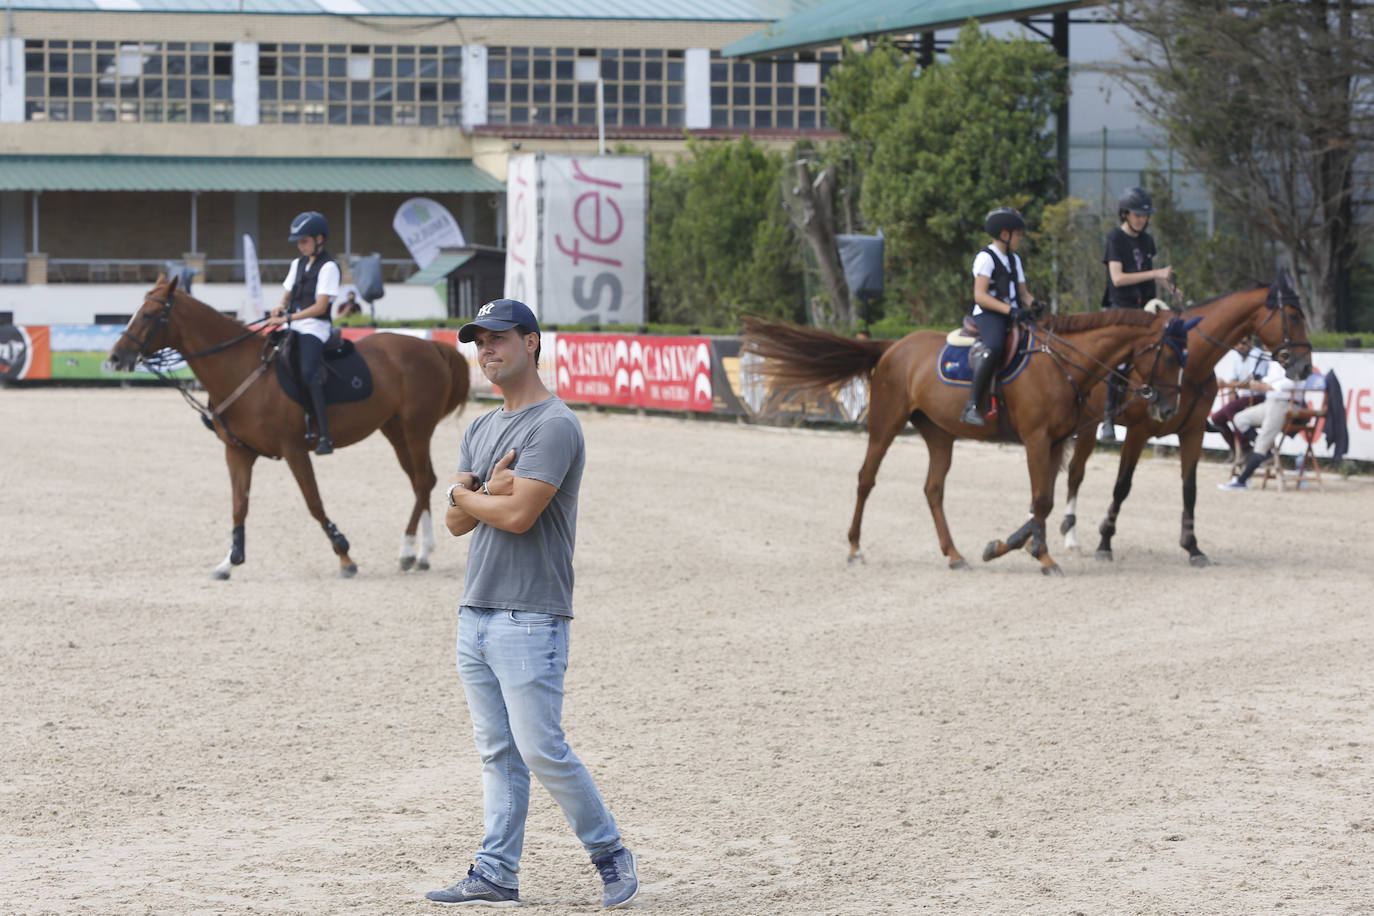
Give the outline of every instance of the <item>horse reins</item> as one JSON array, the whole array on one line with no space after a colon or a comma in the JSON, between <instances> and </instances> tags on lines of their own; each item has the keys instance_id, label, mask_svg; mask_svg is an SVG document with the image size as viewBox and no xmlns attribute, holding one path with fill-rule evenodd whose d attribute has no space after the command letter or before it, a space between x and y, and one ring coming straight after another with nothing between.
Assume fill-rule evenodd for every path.
<instances>
[{"instance_id":1,"label":"horse reins","mask_svg":"<svg viewBox=\"0 0 1374 916\"><path fill-rule=\"evenodd\" d=\"M141 340L126 328L122 334L139 346L138 354L147 369L164 384L176 388L187 402L213 430L216 423L221 426L227 439L233 444L259 456L279 460L280 456L268 455L252 447L234 435L223 416L224 412L265 373L273 357L265 357L256 369L245 378L230 396L214 408L198 401L190 391L188 385L164 372L161 367L162 359L146 352L158 332L164 332L168 325L174 296L161 299L148 294L144 299L159 304L162 308L146 338ZM192 354L182 354L182 360L186 362L221 352L246 340L257 336L257 328L267 319L260 319L248 324L245 332L233 338ZM159 348L159 353L171 348Z\"/></svg>"}]
</instances>

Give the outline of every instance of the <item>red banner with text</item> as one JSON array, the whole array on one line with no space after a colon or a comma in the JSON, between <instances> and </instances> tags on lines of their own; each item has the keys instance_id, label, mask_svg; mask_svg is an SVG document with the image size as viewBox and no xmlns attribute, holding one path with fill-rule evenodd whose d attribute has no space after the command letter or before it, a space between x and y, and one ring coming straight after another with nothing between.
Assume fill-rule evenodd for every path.
<instances>
[{"instance_id":1,"label":"red banner with text","mask_svg":"<svg viewBox=\"0 0 1374 916\"><path fill-rule=\"evenodd\" d=\"M607 334L583 334L559 332L556 342L557 393L563 400L619 406L709 412L713 410L711 342L705 337L668 337Z\"/></svg>"}]
</instances>

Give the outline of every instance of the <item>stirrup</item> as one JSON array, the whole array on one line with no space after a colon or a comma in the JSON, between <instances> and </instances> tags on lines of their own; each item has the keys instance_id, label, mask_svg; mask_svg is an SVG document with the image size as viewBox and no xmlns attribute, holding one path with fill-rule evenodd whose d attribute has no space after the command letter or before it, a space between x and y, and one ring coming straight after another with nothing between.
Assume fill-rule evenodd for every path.
<instances>
[{"instance_id":1,"label":"stirrup","mask_svg":"<svg viewBox=\"0 0 1374 916\"><path fill-rule=\"evenodd\" d=\"M332 441L327 435L321 435L318 440L314 452L317 455L327 455L332 453L334 449Z\"/></svg>"}]
</instances>

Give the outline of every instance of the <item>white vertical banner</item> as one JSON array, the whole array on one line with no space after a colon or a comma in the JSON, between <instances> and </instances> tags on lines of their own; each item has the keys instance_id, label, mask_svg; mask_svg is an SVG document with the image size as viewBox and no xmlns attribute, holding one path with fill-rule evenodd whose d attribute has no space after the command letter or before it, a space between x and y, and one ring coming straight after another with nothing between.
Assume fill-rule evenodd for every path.
<instances>
[{"instance_id":1,"label":"white vertical banner","mask_svg":"<svg viewBox=\"0 0 1374 916\"><path fill-rule=\"evenodd\" d=\"M542 218L540 252L542 260L541 322L642 325L645 314L645 265L648 164L647 157L618 155L594 156L543 155L541 165Z\"/></svg>"},{"instance_id":2,"label":"white vertical banner","mask_svg":"<svg viewBox=\"0 0 1374 916\"><path fill-rule=\"evenodd\" d=\"M260 319L263 315L261 278L258 258L252 236L245 233L242 238L243 256L245 281L247 289L247 296L240 311L240 318L246 322Z\"/></svg>"},{"instance_id":3,"label":"white vertical banner","mask_svg":"<svg viewBox=\"0 0 1374 916\"><path fill-rule=\"evenodd\" d=\"M506 200L507 215L506 264L503 296L524 302L542 322L545 318L541 309L538 280L539 228L539 187L538 164L543 155L526 154L512 157L508 160Z\"/></svg>"},{"instance_id":4,"label":"white vertical banner","mask_svg":"<svg viewBox=\"0 0 1374 916\"><path fill-rule=\"evenodd\" d=\"M456 220L444 206L428 198L411 198L399 207L393 219L393 228L402 239L412 257L421 268L427 267L438 255L441 248L465 246L464 238Z\"/></svg>"}]
</instances>

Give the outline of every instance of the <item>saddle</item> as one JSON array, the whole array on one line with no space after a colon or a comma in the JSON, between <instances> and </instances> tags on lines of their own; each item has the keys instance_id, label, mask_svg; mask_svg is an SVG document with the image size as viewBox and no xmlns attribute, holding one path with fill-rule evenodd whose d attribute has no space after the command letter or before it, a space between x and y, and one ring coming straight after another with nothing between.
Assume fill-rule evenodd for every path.
<instances>
[{"instance_id":1,"label":"saddle","mask_svg":"<svg viewBox=\"0 0 1374 916\"><path fill-rule=\"evenodd\" d=\"M979 335L976 323L968 315L960 328L949 333L938 358L939 378L946 384L958 386L970 386L972 381L972 371L969 361L969 355L986 346ZM1004 348L1004 357L995 379L996 384L1007 384L1017 377L1028 362L1034 339L1034 330L1012 323L1008 330Z\"/></svg>"},{"instance_id":2,"label":"saddle","mask_svg":"<svg viewBox=\"0 0 1374 916\"><path fill-rule=\"evenodd\" d=\"M372 372L352 341L343 338L338 328L334 328L325 346L319 370L323 377L323 386L326 404L347 403L363 400L371 396L373 388ZM301 377L298 351L295 345L295 335L284 331L273 331L268 336L269 346L277 346L276 373L279 384L289 398L307 409L311 408L307 387Z\"/></svg>"}]
</instances>

